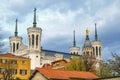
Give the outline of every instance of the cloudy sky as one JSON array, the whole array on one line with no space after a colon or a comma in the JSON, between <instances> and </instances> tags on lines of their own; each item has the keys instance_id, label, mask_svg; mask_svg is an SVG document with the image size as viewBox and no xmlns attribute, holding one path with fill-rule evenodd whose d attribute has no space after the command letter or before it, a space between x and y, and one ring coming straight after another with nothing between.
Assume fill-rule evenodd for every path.
<instances>
[{"instance_id":1,"label":"cloudy sky","mask_svg":"<svg viewBox=\"0 0 120 80\"><path fill-rule=\"evenodd\" d=\"M76 36L77 46L80 46L81 49L85 40L85 30L87 27L90 31L90 40L94 40L94 23L97 23L98 34L99 40L101 40L103 44L103 58L106 59L110 58L111 52L115 53L120 54L120 0L2 0L0 3L0 28L1 26L2 30L0 33L3 37L3 41L5 44L4 49L6 50L3 52L9 52L9 36L13 36L14 35L15 21L16 17L18 20L18 34L23 37L23 43L27 45L27 28L32 26L33 20L33 10L36 6L37 10L37 26L42 28L42 45L43 49L53 50L65 52L69 52L69 46L70 48L73 44L73 30L77 31L76 32Z\"/></svg>"}]
</instances>

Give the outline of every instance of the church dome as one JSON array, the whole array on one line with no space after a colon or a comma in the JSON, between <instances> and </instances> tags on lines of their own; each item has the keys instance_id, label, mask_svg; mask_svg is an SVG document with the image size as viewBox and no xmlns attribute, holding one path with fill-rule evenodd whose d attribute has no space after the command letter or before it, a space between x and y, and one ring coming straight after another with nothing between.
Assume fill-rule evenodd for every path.
<instances>
[{"instance_id":1,"label":"church dome","mask_svg":"<svg viewBox=\"0 0 120 80\"><path fill-rule=\"evenodd\" d=\"M83 47L85 48L90 47L92 47L91 41L90 40L86 40Z\"/></svg>"}]
</instances>

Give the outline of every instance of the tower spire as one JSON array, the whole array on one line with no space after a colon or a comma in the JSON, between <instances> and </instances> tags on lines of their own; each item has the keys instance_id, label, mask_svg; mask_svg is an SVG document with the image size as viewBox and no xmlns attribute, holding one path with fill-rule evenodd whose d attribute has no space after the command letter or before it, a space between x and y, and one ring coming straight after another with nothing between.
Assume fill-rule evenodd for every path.
<instances>
[{"instance_id":1,"label":"tower spire","mask_svg":"<svg viewBox=\"0 0 120 80\"><path fill-rule=\"evenodd\" d=\"M95 24L95 40L97 41L98 40L97 31L96 22Z\"/></svg>"},{"instance_id":2,"label":"tower spire","mask_svg":"<svg viewBox=\"0 0 120 80\"><path fill-rule=\"evenodd\" d=\"M89 31L87 27L86 32L86 40L89 40Z\"/></svg>"},{"instance_id":3,"label":"tower spire","mask_svg":"<svg viewBox=\"0 0 120 80\"><path fill-rule=\"evenodd\" d=\"M17 35L18 37L17 33L18 35L17 28L17 20L18 22L17 18L16 21L15 32L14 32L16 37Z\"/></svg>"},{"instance_id":4,"label":"tower spire","mask_svg":"<svg viewBox=\"0 0 120 80\"><path fill-rule=\"evenodd\" d=\"M73 33L74 38L73 43L74 48L76 45L75 34L75 29L73 32Z\"/></svg>"},{"instance_id":5,"label":"tower spire","mask_svg":"<svg viewBox=\"0 0 120 80\"><path fill-rule=\"evenodd\" d=\"M33 27L36 27L36 23L37 25L36 20L36 8L34 8L34 18L33 23Z\"/></svg>"}]
</instances>

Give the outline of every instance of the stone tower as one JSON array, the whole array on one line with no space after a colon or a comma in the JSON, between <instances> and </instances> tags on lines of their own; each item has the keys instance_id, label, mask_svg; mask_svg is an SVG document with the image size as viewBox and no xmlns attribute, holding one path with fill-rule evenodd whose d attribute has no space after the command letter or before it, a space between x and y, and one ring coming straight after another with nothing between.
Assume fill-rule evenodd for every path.
<instances>
[{"instance_id":1,"label":"stone tower","mask_svg":"<svg viewBox=\"0 0 120 80\"><path fill-rule=\"evenodd\" d=\"M102 43L99 39L98 41L97 29L96 24L95 22L95 39L96 40L92 41L93 51L94 55L95 53L95 57L96 59L101 61L102 59Z\"/></svg>"},{"instance_id":2,"label":"stone tower","mask_svg":"<svg viewBox=\"0 0 120 80\"><path fill-rule=\"evenodd\" d=\"M27 30L28 34L28 50L34 50L41 51L41 39L42 29L36 26L37 22L36 24L36 7L34 10L34 16L33 23L33 27L29 27Z\"/></svg>"},{"instance_id":3,"label":"stone tower","mask_svg":"<svg viewBox=\"0 0 120 80\"><path fill-rule=\"evenodd\" d=\"M89 31L90 30L86 29L86 39L83 46L82 51L82 55L85 56L89 56L94 55L93 52L93 48L91 42L89 38Z\"/></svg>"},{"instance_id":4,"label":"stone tower","mask_svg":"<svg viewBox=\"0 0 120 80\"><path fill-rule=\"evenodd\" d=\"M36 23L37 25L36 18L36 7L34 10L33 26L34 27L31 27L27 28L28 36L28 53L26 57L29 57L31 60L31 68L32 70L36 68L34 67L40 67L41 63L40 65L41 61L40 58L41 60L41 39L42 29L38 27L37 27Z\"/></svg>"},{"instance_id":5,"label":"stone tower","mask_svg":"<svg viewBox=\"0 0 120 80\"><path fill-rule=\"evenodd\" d=\"M19 48L22 44L22 37L18 36L17 27L17 18L16 20L16 24L15 29L14 36L9 37L10 47L10 52L15 54L16 50L20 49Z\"/></svg>"},{"instance_id":6,"label":"stone tower","mask_svg":"<svg viewBox=\"0 0 120 80\"><path fill-rule=\"evenodd\" d=\"M75 33L75 31L73 31L73 45L74 46L70 47L70 54L76 55L80 54L80 47L76 46Z\"/></svg>"}]
</instances>

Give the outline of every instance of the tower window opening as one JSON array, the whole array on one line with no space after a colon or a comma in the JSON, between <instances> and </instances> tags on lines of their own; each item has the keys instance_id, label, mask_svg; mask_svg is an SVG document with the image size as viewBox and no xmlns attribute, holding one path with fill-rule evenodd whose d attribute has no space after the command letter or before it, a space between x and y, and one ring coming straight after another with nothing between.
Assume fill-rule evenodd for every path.
<instances>
[{"instance_id":1,"label":"tower window opening","mask_svg":"<svg viewBox=\"0 0 120 80\"><path fill-rule=\"evenodd\" d=\"M96 47L96 56L98 56L98 47Z\"/></svg>"},{"instance_id":2,"label":"tower window opening","mask_svg":"<svg viewBox=\"0 0 120 80\"><path fill-rule=\"evenodd\" d=\"M87 52L88 57L89 56L89 52Z\"/></svg>"},{"instance_id":3,"label":"tower window opening","mask_svg":"<svg viewBox=\"0 0 120 80\"><path fill-rule=\"evenodd\" d=\"M13 52L15 52L15 43L13 43Z\"/></svg>"},{"instance_id":4,"label":"tower window opening","mask_svg":"<svg viewBox=\"0 0 120 80\"><path fill-rule=\"evenodd\" d=\"M84 51L83 55L85 56L86 55Z\"/></svg>"},{"instance_id":5,"label":"tower window opening","mask_svg":"<svg viewBox=\"0 0 120 80\"><path fill-rule=\"evenodd\" d=\"M19 47L19 43L17 43L17 51Z\"/></svg>"},{"instance_id":6,"label":"tower window opening","mask_svg":"<svg viewBox=\"0 0 120 80\"><path fill-rule=\"evenodd\" d=\"M99 47L99 53L101 57L101 47Z\"/></svg>"},{"instance_id":7,"label":"tower window opening","mask_svg":"<svg viewBox=\"0 0 120 80\"><path fill-rule=\"evenodd\" d=\"M29 36L29 45L31 45L30 34Z\"/></svg>"},{"instance_id":8,"label":"tower window opening","mask_svg":"<svg viewBox=\"0 0 120 80\"><path fill-rule=\"evenodd\" d=\"M38 56L35 57L38 58Z\"/></svg>"},{"instance_id":9,"label":"tower window opening","mask_svg":"<svg viewBox=\"0 0 120 80\"><path fill-rule=\"evenodd\" d=\"M34 46L34 35L32 35L32 46Z\"/></svg>"},{"instance_id":10,"label":"tower window opening","mask_svg":"<svg viewBox=\"0 0 120 80\"><path fill-rule=\"evenodd\" d=\"M38 46L38 34L36 37L36 46Z\"/></svg>"},{"instance_id":11,"label":"tower window opening","mask_svg":"<svg viewBox=\"0 0 120 80\"><path fill-rule=\"evenodd\" d=\"M78 51L77 54L78 56Z\"/></svg>"},{"instance_id":12,"label":"tower window opening","mask_svg":"<svg viewBox=\"0 0 120 80\"><path fill-rule=\"evenodd\" d=\"M75 55L75 51L73 54Z\"/></svg>"}]
</instances>

